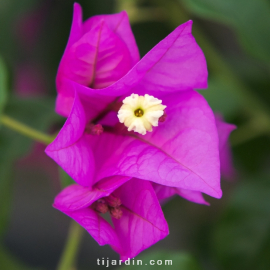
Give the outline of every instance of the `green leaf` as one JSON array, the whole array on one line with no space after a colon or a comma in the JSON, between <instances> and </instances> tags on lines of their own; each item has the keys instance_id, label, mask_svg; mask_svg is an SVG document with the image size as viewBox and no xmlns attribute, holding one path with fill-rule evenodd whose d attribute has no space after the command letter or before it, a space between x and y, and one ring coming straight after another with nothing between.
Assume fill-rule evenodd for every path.
<instances>
[{"instance_id":1,"label":"green leaf","mask_svg":"<svg viewBox=\"0 0 270 270\"><path fill-rule=\"evenodd\" d=\"M149 268L165 270L169 269L174 270L199 270L201 269L198 265L195 259L190 255L186 253L180 252L157 251L153 251L155 252L148 253L144 255L140 256L137 257L133 260L130 260L130 265L126 265L119 268L122 269L139 270L148 270ZM142 265L135 265L138 263L140 264L140 259L142 263ZM172 264L170 266L169 264L171 260ZM155 264L151 266L150 262ZM133 266L133 262L134 260L134 265ZM106 259L105 262L106 264Z\"/></svg>"},{"instance_id":2,"label":"green leaf","mask_svg":"<svg viewBox=\"0 0 270 270\"><path fill-rule=\"evenodd\" d=\"M240 270L238 269L254 270L252 269L260 270L269 269L270 261L270 199L270 188L269 175L267 176L258 176L251 179L245 179L240 183L234 192L230 201L228 207L213 234L213 245L212 250L215 258L219 260L221 269Z\"/></svg>"},{"instance_id":3,"label":"green leaf","mask_svg":"<svg viewBox=\"0 0 270 270\"><path fill-rule=\"evenodd\" d=\"M6 68L3 61L1 57L0 58L0 117L2 113L7 100L7 73Z\"/></svg>"},{"instance_id":4,"label":"green leaf","mask_svg":"<svg viewBox=\"0 0 270 270\"><path fill-rule=\"evenodd\" d=\"M265 0L189 0L182 0L188 9L193 13L208 20L211 19L228 25L234 28L242 45L249 53L268 64L270 60L270 33L269 29L270 21L270 4Z\"/></svg>"}]
</instances>

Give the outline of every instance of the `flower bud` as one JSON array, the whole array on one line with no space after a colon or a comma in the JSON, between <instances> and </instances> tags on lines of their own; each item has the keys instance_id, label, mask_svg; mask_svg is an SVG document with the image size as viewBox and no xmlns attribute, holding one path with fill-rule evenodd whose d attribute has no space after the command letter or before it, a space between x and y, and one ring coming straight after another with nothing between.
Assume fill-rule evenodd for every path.
<instances>
[{"instance_id":1,"label":"flower bud","mask_svg":"<svg viewBox=\"0 0 270 270\"><path fill-rule=\"evenodd\" d=\"M167 117L167 115L165 111L164 110L164 114L159 118L159 122L162 123L166 121Z\"/></svg>"},{"instance_id":2,"label":"flower bud","mask_svg":"<svg viewBox=\"0 0 270 270\"><path fill-rule=\"evenodd\" d=\"M95 124L90 123L86 126L85 131L88 134L95 135L99 135L103 133L103 128L101 124L93 125Z\"/></svg>"},{"instance_id":3,"label":"flower bud","mask_svg":"<svg viewBox=\"0 0 270 270\"><path fill-rule=\"evenodd\" d=\"M116 208L111 208L110 211L111 216L116 219L120 219L122 217L123 213L121 209L119 208L121 207L114 207Z\"/></svg>"},{"instance_id":4,"label":"flower bud","mask_svg":"<svg viewBox=\"0 0 270 270\"><path fill-rule=\"evenodd\" d=\"M108 195L110 196L104 198L106 202L107 202L109 206L114 207L119 207L121 205L121 201L120 198L116 197L112 195Z\"/></svg>"},{"instance_id":5,"label":"flower bud","mask_svg":"<svg viewBox=\"0 0 270 270\"><path fill-rule=\"evenodd\" d=\"M107 204L104 199L100 199L98 200L92 204L92 208L98 212L101 213L105 213L109 211L109 208Z\"/></svg>"}]
</instances>

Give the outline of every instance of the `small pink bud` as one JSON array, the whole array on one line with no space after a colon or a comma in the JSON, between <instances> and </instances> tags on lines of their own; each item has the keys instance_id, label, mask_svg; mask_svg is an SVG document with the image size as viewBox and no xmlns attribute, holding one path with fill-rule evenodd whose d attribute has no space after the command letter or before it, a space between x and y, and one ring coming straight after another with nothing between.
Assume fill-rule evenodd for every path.
<instances>
[{"instance_id":1,"label":"small pink bud","mask_svg":"<svg viewBox=\"0 0 270 270\"><path fill-rule=\"evenodd\" d=\"M100 213L105 213L109 211L109 208L105 201L106 200L100 199L98 200L92 204L92 208Z\"/></svg>"},{"instance_id":2,"label":"small pink bud","mask_svg":"<svg viewBox=\"0 0 270 270\"><path fill-rule=\"evenodd\" d=\"M123 213L121 209L119 208L121 207L114 207L116 208L111 208L110 211L111 216L116 219L120 219L122 217Z\"/></svg>"},{"instance_id":3,"label":"small pink bud","mask_svg":"<svg viewBox=\"0 0 270 270\"><path fill-rule=\"evenodd\" d=\"M164 114L159 118L159 122L161 122L161 123L166 121L167 115L165 111Z\"/></svg>"},{"instance_id":4,"label":"small pink bud","mask_svg":"<svg viewBox=\"0 0 270 270\"><path fill-rule=\"evenodd\" d=\"M85 129L85 131L87 134L98 135L99 135L103 133L103 128L101 124L93 125L95 124L90 123L88 124L87 125Z\"/></svg>"},{"instance_id":5,"label":"small pink bud","mask_svg":"<svg viewBox=\"0 0 270 270\"><path fill-rule=\"evenodd\" d=\"M108 195L110 196L104 198L108 204L109 206L113 207L117 207L121 205L121 201L120 198L116 197L112 195Z\"/></svg>"}]
</instances>

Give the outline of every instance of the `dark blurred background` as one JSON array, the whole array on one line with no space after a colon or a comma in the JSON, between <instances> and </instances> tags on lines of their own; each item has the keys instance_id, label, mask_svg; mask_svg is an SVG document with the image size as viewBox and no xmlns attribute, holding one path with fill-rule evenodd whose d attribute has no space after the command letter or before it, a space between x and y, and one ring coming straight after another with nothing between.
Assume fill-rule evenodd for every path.
<instances>
[{"instance_id":1,"label":"dark blurred background","mask_svg":"<svg viewBox=\"0 0 270 270\"><path fill-rule=\"evenodd\" d=\"M223 198L218 200L207 197L211 207L194 204L177 197L165 204L163 209L170 228L170 235L141 254L150 259L162 253L167 260L171 256L179 257L179 265L174 265L171 269L266 270L270 269L270 93L270 0L84 0L78 1L82 6L85 19L97 14L115 13L124 9L128 12L141 57L180 24L190 19L194 21L193 34L206 55L209 71L209 89L201 91L214 111L222 114L227 122L236 124L238 128L231 137L234 165L236 172L234 179L222 179ZM1 125L0 135L0 270L23 269L55 269L65 243L70 219L51 207L55 196L61 190L58 166L44 154L45 145L34 142ZM0 67L0 86L8 88L8 95L4 113L36 129L50 133L57 132L65 120L54 113L56 71L68 39L72 18L73 0L0 0L0 55L2 59ZM96 269L105 268L96 264L97 258L119 259L109 246L100 247L85 231L78 261L78 269ZM7 73L7 80L2 76Z\"/></svg>"}]
</instances>

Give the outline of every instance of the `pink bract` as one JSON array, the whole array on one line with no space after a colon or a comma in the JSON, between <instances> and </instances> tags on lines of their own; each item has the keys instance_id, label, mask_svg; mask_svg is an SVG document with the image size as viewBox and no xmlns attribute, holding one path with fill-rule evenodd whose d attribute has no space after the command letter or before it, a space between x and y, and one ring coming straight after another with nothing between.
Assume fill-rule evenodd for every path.
<instances>
[{"instance_id":1,"label":"pink bract","mask_svg":"<svg viewBox=\"0 0 270 270\"><path fill-rule=\"evenodd\" d=\"M210 204L206 201L205 200L201 192L189 190L178 188L173 187L169 187L162 185L154 183L153 182L153 187L156 193L157 197L160 202L165 202L170 198L176 195L178 195L185 199L195 203L208 205Z\"/></svg>"},{"instance_id":2,"label":"pink bract","mask_svg":"<svg viewBox=\"0 0 270 270\"><path fill-rule=\"evenodd\" d=\"M75 220L88 231L91 236L101 245L109 244L114 250L120 254L122 260L133 258L142 251L168 235L168 226L152 186L150 182L137 179L119 176L115 176L107 178L93 186L92 190L89 188L74 184L66 188L55 198L54 207L58 209ZM118 219L111 217L114 227L107 222L93 207L93 203L102 198L112 195L120 200L121 204L120 208L123 216Z\"/></svg>"},{"instance_id":3,"label":"pink bract","mask_svg":"<svg viewBox=\"0 0 270 270\"><path fill-rule=\"evenodd\" d=\"M63 85L63 79L67 78L81 84L95 89L104 88L117 81L129 71L139 60L139 53L131 30L126 12L122 12L117 14L107 15L100 15L92 17L84 22L82 22L82 10L79 4L75 2L74 7L73 20L69 38L64 54L59 65L56 81L58 94L56 106L56 111L63 116L68 116L72 106L74 94L72 90Z\"/></svg>"},{"instance_id":4,"label":"pink bract","mask_svg":"<svg viewBox=\"0 0 270 270\"><path fill-rule=\"evenodd\" d=\"M203 53L197 44L191 33L192 22L190 21L178 27L169 35L159 43L138 62L139 58L138 50L128 22L127 14L124 12L112 15L102 15L91 18L83 24L81 18L81 9L79 5L75 3L74 8L74 16L69 41L59 67L56 81L57 85L58 95L56 105L56 111L65 116L69 115L74 99L74 88L69 81L70 80L86 86L80 90L85 93L92 105L97 97L100 103L99 108L94 107L93 110L99 110L100 106L104 107L110 103L113 97L126 94L127 90L137 86L138 94L145 92L149 94L155 95L155 93L164 94L197 88L207 88L207 71L206 62ZM105 44L99 42L99 46L92 44L99 34ZM100 71L100 77L95 75ZM104 57L98 54L104 54Z\"/></svg>"},{"instance_id":5,"label":"pink bract","mask_svg":"<svg viewBox=\"0 0 270 270\"><path fill-rule=\"evenodd\" d=\"M231 132L236 129L235 125L224 122L223 117L219 114L215 114L215 117L217 129L219 137L219 141L220 161L220 168L222 177L226 179L232 179L234 178L236 174L235 170L233 166L231 149L229 143L229 137Z\"/></svg>"},{"instance_id":6,"label":"pink bract","mask_svg":"<svg viewBox=\"0 0 270 270\"><path fill-rule=\"evenodd\" d=\"M224 178L228 179L232 179L235 175L235 171L233 167L231 151L228 139L230 134L236 127L235 125L224 122L223 118L220 114L215 114L215 118L219 139L219 144L220 166L221 174ZM159 200L164 201L169 198L175 195L178 195L188 200L196 203L201 204L209 205L209 203L205 201L201 192L166 186L157 184L152 184Z\"/></svg>"}]
</instances>

